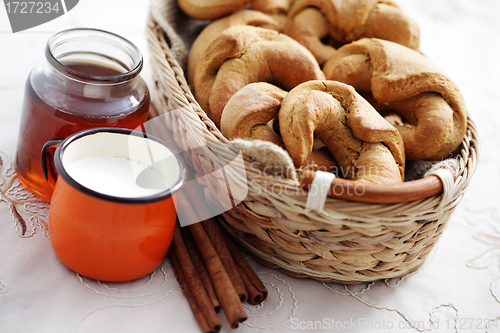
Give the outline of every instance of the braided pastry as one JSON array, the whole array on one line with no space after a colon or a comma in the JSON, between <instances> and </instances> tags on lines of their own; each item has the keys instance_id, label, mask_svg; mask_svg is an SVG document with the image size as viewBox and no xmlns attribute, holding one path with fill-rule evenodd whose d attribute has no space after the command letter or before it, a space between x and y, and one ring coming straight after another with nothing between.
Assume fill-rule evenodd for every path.
<instances>
[{"instance_id":1,"label":"braided pastry","mask_svg":"<svg viewBox=\"0 0 500 333\"><path fill-rule=\"evenodd\" d=\"M284 32L308 48L318 60L321 66L335 51L335 47L366 37L374 37L393 41L418 51L420 34L417 24L402 11L393 0L296 0L290 8L285 27ZM323 44L322 39L331 38L331 43Z\"/></svg>"},{"instance_id":2,"label":"braided pastry","mask_svg":"<svg viewBox=\"0 0 500 333\"><path fill-rule=\"evenodd\" d=\"M248 84L254 82L268 82L276 85L288 91L301 83L309 80L324 79L324 75L315 59L308 50L290 37L268 29L246 26L235 26L225 30L218 35L206 50L196 66L193 89L197 100L202 108L214 122L216 126L220 128L221 115L228 100L239 90Z\"/></svg>"},{"instance_id":3,"label":"braided pastry","mask_svg":"<svg viewBox=\"0 0 500 333\"><path fill-rule=\"evenodd\" d=\"M336 81L309 81L298 86L289 92L283 100L279 115L280 132L284 143L296 167L302 166L312 150L315 135L328 148L347 178L364 182L391 184L404 181L404 171L405 159L403 142L400 135L396 129L378 114L378 112L350 86Z\"/></svg>"},{"instance_id":4,"label":"braided pastry","mask_svg":"<svg viewBox=\"0 0 500 333\"><path fill-rule=\"evenodd\" d=\"M219 18L234 12L244 7L249 4L255 0L177 0L178 4L184 13L193 18L203 20L211 20Z\"/></svg>"},{"instance_id":5,"label":"braided pastry","mask_svg":"<svg viewBox=\"0 0 500 333\"><path fill-rule=\"evenodd\" d=\"M377 39L362 39L342 47L325 63L324 69L327 79L339 81L351 85L359 92L371 94L375 101L374 106L380 111L395 111L405 120L403 125L394 123L404 140L407 160L438 160L449 156L460 146L466 130L467 114L463 98L455 84L438 68L429 60L419 53L395 43Z\"/></svg>"},{"instance_id":6,"label":"braided pastry","mask_svg":"<svg viewBox=\"0 0 500 333\"><path fill-rule=\"evenodd\" d=\"M204 51L217 35L224 30L230 27L240 25L248 25L271 29L277 31L281 31L281 26L270 16L255 10L248 10L244 9L236 12L226 17L217 20L207 25L197 37L193 43L190 50L187 67L187 78L189 83L193 83L195 68L197 63Z\"/></svg>"}]
</instances>

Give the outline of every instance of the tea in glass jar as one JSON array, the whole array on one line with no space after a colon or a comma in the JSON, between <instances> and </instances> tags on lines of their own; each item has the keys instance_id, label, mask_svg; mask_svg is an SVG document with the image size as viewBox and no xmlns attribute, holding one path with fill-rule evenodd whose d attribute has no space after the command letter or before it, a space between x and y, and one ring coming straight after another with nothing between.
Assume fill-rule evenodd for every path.
<instances>
[{"instance_id":1,"label":"tea in glass jar","mask_svg":"<svg viewBox=\"0 0 500 333\"><path fill-rule=\"evenodd\" d=\"M56 138L64 138L83 129L98 127L115 127L135 129L147 121L150 99L149 90L139 74L142 68L142 54L132 43L117 35L105 31L92 29L72 29L58 33L48 41L45 52L46 60L33 69L26 82L25 92L16 157L16 167L21 183L43 199L50 200L52 193L52 189L45 179L40 162L41 149L47 141Z\"/></svg>"}]
</instances>

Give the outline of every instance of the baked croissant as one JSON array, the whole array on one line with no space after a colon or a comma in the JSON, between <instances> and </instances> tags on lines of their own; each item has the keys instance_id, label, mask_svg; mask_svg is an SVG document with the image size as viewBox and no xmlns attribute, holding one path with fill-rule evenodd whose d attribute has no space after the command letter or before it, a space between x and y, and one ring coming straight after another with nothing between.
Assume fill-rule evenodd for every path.
<instances>
[{"instance_id":1,"label":"baked croissant","mask_svg":"<svg viewBox=\"0 0 500 333\"><path fill-rule=\"evenodd\" d=\"M437 160L448 157L460 146L466 131L467 114L463 98L455 84L435 65L427 58L415 51L395 43L378 39L362 39L337 49L336 53L324 64L324 69L327 79L343 82L352 86L359 92L371 94L375 101L374 105L380 111L394 111L403 117L404 125L394 124L403 138L406 152L407 160Z\"/></svg>"},{"instance_id":2,"label":"baked croissant","mask_svg":"<svg viewBox=\"0 0 500 333\"><path fill-rule=\"evenodd\" d=\"M285 35L269 29L246 26L235 26L225 30L218 35L204 52L196 67L193 87L196 99L201 107L214 122L216 126L220 128L220 121L223 110L229 99L239 90L251 82L269 82L288 91L303 82L310 80L324 79L324 75L314 57L307 49L291 38Z\"/></svg>"},{"instance_id":3,"label":"baked croissant","mask_svg":"<svg viewBox=\"0 0 500 333\"><path fill-rule=\"evenodd\" d=\"M234 12L238 10L243 8L255 0L177 0L178 4L182 11L192 18L204 20L211 20L219 18Z\"/></svg>"},{"instance_id":4,"label":"baked croissant","mask_svg":"<svg viewBox=\"0 0 500 333\"><path fill-rule=\"evenodd\" d=\"M335 81L320 81L316 80L303 83L291 90L283 100L279 115L279 125L283 141L296 167L302 166L312 150L314 137L318 138L329 150L337 162L342 172L347 178L364 182L390 184L404 182L405 153L402 138L396 129L390 124L363 98L351 86Z\"/></svg>"},{"instance_id":5,"label":"baked croissant","mask_svg":"<svg viewBox=\"0 0 500 333\"><path fill-rule=\"evenodd\" d=\"M335 51L335 47L366 37L373 37L393 41L418 51L420 34L417 24L409 17L403 11L393 0L295 0L290 8L285 26L284 32L308 48L315 56L321 66ZM322 41L328 38L332 39L330 43L324 44Z\"/></svg>"},{"instance_id":6,"label":"baked croissant","mask_svg":"<svg viewBox=\"0 0 500 333\"><path fill-rule=\"evenodd\" d=\"M260 27L275 30L281 32L282 27L270 16L258 11L244 9L233 13L230 15L219 19L207 25L197 37L193 43L190 50L187 67L187 76L189 84L193 82L195 69L197 63L204 51L217 35L224 30L230 27L240 25L247 25Z\"/></svg>"}]
</instances>

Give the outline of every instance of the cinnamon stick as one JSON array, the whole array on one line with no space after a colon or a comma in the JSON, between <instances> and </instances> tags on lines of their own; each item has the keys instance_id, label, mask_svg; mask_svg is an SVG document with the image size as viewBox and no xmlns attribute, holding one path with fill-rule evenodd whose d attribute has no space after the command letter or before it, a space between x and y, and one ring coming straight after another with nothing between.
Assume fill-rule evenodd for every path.
<instances>
[{"instance_id":1,"label":"cinnamon stick","mask_svg":"<svg viewBox=\"0 0 500 333\"><path fill-rule=\"evenodd\" d=\"M197 271L201 281L209 298L211 301L215 311L218 312L221 310L221 306L219 300L218 300L210 278L209 274L202 257L192 237L187 228L181 228L181 234L183 239L189 255Z\"/></svg>"},{"instance_id":2,"label":"cinnamon stick","mask_svg":"<svg viewBox=\"0 0 500 333\"><path fill-rule=\"evenodd\" d=\"M177 274L177 279L183 290L185 294L189 304L194 314L204 333L215 333L219 332L221 327L215 327L212 329L209 327L201 310L198 306L195 297L191 291L188 285L176 256L171 252L170 256L174 269Z\"/></svg>"},{"instance_id":3,"label":"cinnamon stick","mask_svg":"<svg viewBox=\"0 0 500 333\"><path fill-rule=\"evenodd\" d=\"M198 319L204 331L207 329L207 332L219 332L222 325L202 284L185 246L178 225L175 229L172 244L173 257L174 255L179 265L176 271L178 275L181 273L186 282L187 286L185 290L187 289L194 295L196 295L195 299L197 307L205 319L205 324ZM197 318L200 316L195 313ZM193 312L196 310L192 308Z\"/></svg>"},{"instance_id":4,"label":"cinnamon stick","mask_svg":"<svg viewBox=\"0 0 500 333\"><path fill-rule=\"evenodd\" d=\"M246 289L248 293L248 302L253 305L259 304L263 302L268 296L268 292L266 288L261 280L250 265L248 263L232 240L225 232L221 232L228 248L236 265L237 265L242 278Z\"/></svg>"},{"instance_id":5,"label":"cinnamon stick","mask_svg":"<svg viewBox=\"0 0 500 333\"><path fill-rule=\"evenodd\" d=\"M209 273L211 281L223 311L228 321L232 328L237 328L240 323L247 319L247 315L228 275L219 257L205 231L200 223L195 223L187 227L193 238L205 263L205 265ZM178 214L191 221L197 218L196 214L185 194L183 190L176 193L176 206Z\"/></svg>"},{"instance_id":6,"label":"cinnamon stick","mask_svg":"<svg viewBox=\"0 0 500 333\"><path fill-rule=\"evenodd\" d=\"M248 294L239 271L224 240L216 221L212 219L208 219L202 222L203 227L208 236L228 274L239 297L241 302L245 302L248 298Z\"/></svg>"},{"instance_id":7,"label":"cinnamon stick","mask_svg":"<svg viewBox=\"0 0 500 333\"><path fill-rule=\"evenodd\" d=\"M212 281L213 285L226 317L229 323L232 328L237 328L239 324L247 319L248 317L228 275L219 257L205 231L200 223L196 223L188 226L189 229L204 259Z\"/></svg>"},{"instance_id":8,"label":"cinnamon stick","mask_svg":"<svg viewBox=\"0 0 500 333\"><path fill-rule=\"evenodd\" d=\"M201 222L211 242L227 272L239 297L241 302L245 302L248 298L248 294L238 269L230 253L219 229L216 221L210 218ZM198 184L197 180L193 177L192 173L189 169L186 173L186 175L191 181L185 185L182 191L186 193L192 207L196 207L196 212L199 213L199 217L213 216L204 196L202 187Z\"/></svg>"}]
</instances>

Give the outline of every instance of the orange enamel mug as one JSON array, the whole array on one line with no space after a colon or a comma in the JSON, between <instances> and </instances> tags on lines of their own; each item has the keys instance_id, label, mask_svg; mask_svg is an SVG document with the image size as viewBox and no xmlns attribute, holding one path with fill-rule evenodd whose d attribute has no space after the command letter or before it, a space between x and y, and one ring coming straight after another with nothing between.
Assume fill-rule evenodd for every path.
<instances>
[{"instance_id":1,"label":"orange enamel mug","mask_svg":"<svg viewBox=\"0 0 500 333\"><path fill-rule=\"evenodd\" d=\"M166 255L173 237L177 216L174 201L174 194L185 182L185 169L181 158L167 145L159 140L144 133L120 128L95 128L75 133L63 140L51 140L44 145L41 159L45 176L54 187L49 216L49 232L51 245L57 257L70 269L86 277L104 281L125 281L140 278L150 273L158 267Z\"/></svg>"}]
</instances>

